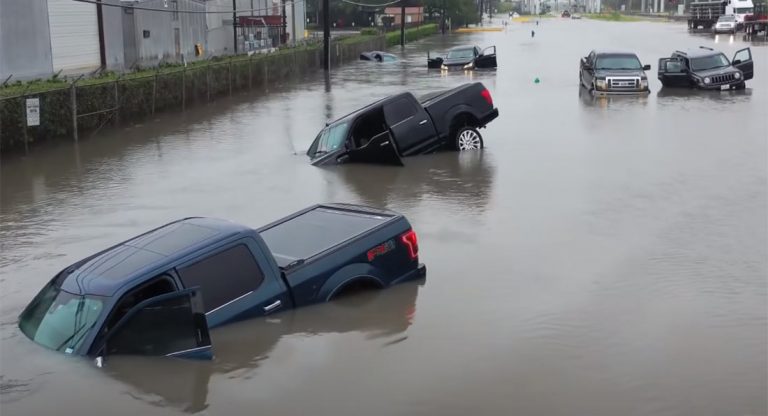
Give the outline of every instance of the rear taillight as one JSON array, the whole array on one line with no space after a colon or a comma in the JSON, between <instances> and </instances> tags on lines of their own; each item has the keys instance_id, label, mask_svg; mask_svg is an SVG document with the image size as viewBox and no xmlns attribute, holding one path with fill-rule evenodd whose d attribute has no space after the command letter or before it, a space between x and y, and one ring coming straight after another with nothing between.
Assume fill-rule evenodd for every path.
<instances>
[{"instance_id":1,"label":"rear taillight","mask_svg":"<svg viewBox=\"0 0 768 416\"><path fill-rule=\"evenodd\" d=\"M482 97L487 101L489 105L493 106L493 100L489 90L485 89L481 92Z\"/></svg>"},{"instance_id":2,"label":"rear taillight","mask_svg":"<svg viewBox=\"0 0 768 416\"><path fill-rule=\"evenodd\" d=\"M409 230L409 231L402 235L400 238L402 242L406 247L408 251L409 256L411 260L418 260L418 241L417 234L413 230Z\"/></svg>"}]
</instances>

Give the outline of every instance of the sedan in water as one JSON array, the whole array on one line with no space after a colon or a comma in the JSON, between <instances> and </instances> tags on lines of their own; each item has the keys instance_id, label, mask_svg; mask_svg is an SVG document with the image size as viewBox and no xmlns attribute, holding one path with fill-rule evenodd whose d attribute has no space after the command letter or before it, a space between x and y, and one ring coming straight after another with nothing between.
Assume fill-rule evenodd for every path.
<instances>
[{"instance_id":1,"label":"sedan in water","mask_svg":"<svg viewBox=\"0 0 768 416\"><path fill-rule=\"evenodd\" d=\"M429 69L454 70L493 69L497 68L496 50L496 46L491 46L482 50L477 46L459 46L451 49L443 56L438 56L433 58L428 54L428 61L427 66Z\"/></svg>"},{"instance_id":2,"label":"sedan in water","mask_svg":"<svg viewBox=\"0 0 768 416\"><path fill-rule=\"evenodd\" d=\"M620 94L638 94L649 93L648 80L644 71L651 69L650 65L642 65L636 54L631 52L613 51L600 51L592 50L589 55L580 60L579 79L580 85L586 88L592 93L597 95Z\"/></svg>"},{"instance_id":3,"label":"sedan in water","mask_svg":"<svg viewBox=\"0 0 768 416\"><path fill-rule=\"evenodd\" d=\"M360 56L360 60L368 61L383 62L393 62L397 61L397 56L386 52L376 51L371 51L369 52L363 52Z\"/></svg>"}]
</instances>

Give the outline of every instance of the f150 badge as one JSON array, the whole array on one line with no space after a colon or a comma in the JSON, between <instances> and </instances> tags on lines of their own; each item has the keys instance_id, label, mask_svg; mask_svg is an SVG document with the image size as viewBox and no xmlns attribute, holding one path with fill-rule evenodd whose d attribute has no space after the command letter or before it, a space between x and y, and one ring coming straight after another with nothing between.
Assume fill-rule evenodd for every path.
<instances>
[{"instance_id":1,"label":"f150 badge","mask_svg":"<svg viewBox=\"0 0 768 416\"><path fill-rule=\"evenodd\" d=\"M395 240L388 240L388 241L371 249L367 253L367 257L369 262L374 260L375 258L385 254L395 248Z\"/></svg>"}]
</instances>

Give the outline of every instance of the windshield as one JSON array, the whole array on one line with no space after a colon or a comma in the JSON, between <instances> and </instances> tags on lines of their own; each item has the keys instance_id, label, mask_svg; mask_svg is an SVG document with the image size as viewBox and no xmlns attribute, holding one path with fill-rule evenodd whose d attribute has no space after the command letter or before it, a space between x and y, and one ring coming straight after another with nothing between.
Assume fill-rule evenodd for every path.
<instances>
[{"instance_id":1,"label":"windshield","mask_svg":"<svg viewBox=\"0 0 768 416\"><path fill-rule=\"evenodd\" d=\"M52 282L42 290L24 311L20 317L19 326L22 332L35 342L49 348L56 350L63 350L68 353L72 353L80 344L101 313L104 304L98 297L75 295L64 291Z\"/></svg>"},{"instance_id":2,"label":"windshield","mask_svg":"<svg viewBox=\"0 0 768 416\"><path fill-rule=\"evenodd\" d=\"M464 49L450 50L447 55L447 59L459 59L474 58L474 49L469 47L468 49Z\"/></svg>"},{"instance_id":3,"label":"windshield","mask_svg":"<svg viewBox=\"0 0 768 416\"><path fill-rule=\"evenodd\" d=\"M716 55L708 56L704 57L691 59L691 68L698 71L730 66L730 63L726 57L722 54L718 54Z\"/></svg>"},{"instance_id":4,"label":"windshield","mask_svg":"<svg viewBox=\"0 0 768 416\"><path fill-rule=\"evenodd\" d=\"M318 135L307 153L311 157L318 156L335 150L341 147L344 143L347 136L348 122L345 121L326 128L318 134Z\"/></svg>"},{"instance_id":5,"label":"windshield","mask_svg":"<svg viewBox=\"0 0 768 416\"><path fill-rule=\"evenodd\" d=\"M718 18L718 22L732 22L736 20L735 17L736 16L732 16L728 15L730 16L722 16Z\"/></svg>"},{"instance_id":6,"label":"windshield","mask_svg":"<svg viewBox=\"0 0 768 416\"><path fill-rule=\"evenodd\" d=\"M641 70L642 66L637 57L632 55L617 55L615 56L601 56L597 58L595 68L599 70Z\"/></svg>"}]
</instances>

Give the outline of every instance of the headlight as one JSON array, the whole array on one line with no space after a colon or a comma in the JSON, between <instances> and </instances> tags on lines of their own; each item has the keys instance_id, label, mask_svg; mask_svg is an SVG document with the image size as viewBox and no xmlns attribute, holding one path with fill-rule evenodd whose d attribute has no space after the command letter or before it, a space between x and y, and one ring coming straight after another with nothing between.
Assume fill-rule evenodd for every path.
<instances>
[{"instance_id":1,"label":"headlight","mask_svg":"<svg viewBox=\"0 0 768 416\"><path fill-rule=\"evenodd\" d=\"M448 70L448 66L444 64L441 65L441 70Z\"/></svg>"},{"instance_id":2,"label":"headlight","mask_svg":"<svg viewBox=\"0 0 768 416\"><path fill-rule=\"evenodd\" d=\"M711 83L711 79L709 77L705 77L703 80L704 84L709 84Z\"/></svg>"},{"instance_id":3,"label":"headlight","mask_svg":"<svg viewBox=\"0 0 768 416\"><path fill-rule=\"evenodd\" d=\"M734 74L734 78L736 79L740 79L741 77L741 73L737 72L735 73Z\"/></svg>"},{"instance_id":4,"label":"headlight","mask_svg":"<svg viewBox=\"0 0 768 416\"><path fill-rule=\"evenodd\" d=\"M606 87L606 80L597 79L595 82L597 89L605 89Z\"/></svg>"},{"instance_id":5,"label":"headlight","mask_svg":"<svg viewBox=\"0 0 768 416\"><path fill-rule=\"evenodd\" d=\"M640 82L640 87L644 89L648 87L648 80L646 79L641 79Z\"/></svg>"},{"instance_id":6,"label":"headlight","mask_svg":"<svg viewBox=\"0 0 768 416\"><path fill-rule=\"evenodd\" d=\"M469 63L463 66L463 69L468 70L473 69L474 67L474 63L472 62Z\"/></svg>"}]
</instances>

